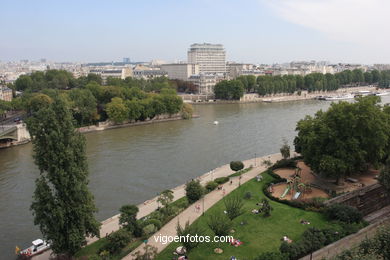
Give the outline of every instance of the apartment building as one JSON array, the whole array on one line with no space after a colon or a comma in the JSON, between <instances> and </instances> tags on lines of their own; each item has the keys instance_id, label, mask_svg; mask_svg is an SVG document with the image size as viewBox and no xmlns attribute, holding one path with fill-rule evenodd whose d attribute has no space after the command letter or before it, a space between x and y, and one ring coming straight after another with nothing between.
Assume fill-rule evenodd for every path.
<instances>
[{"instance_id":1,"label":"apartment building","mask_svg":"<svg viewBox=\"0 0 390 260\"><path fill-rule=\"evenodd\" d=\"M196 75L200 73L199 66L198 64L182 63L174 63L172 64L164 64L160 66L161 70L166 72L168 76L169 79L176 79L186 81L193 75Z\"/></svg>"},{"instance_id":2,"label":"apartment building","mask_svg":"<svg viewBox=\"0 0 390 260\"><path fill-rule=\"evenodd\" d=\"M133 75L133 71L131 67L118 67L110 66L112 67L104 66L102 67L95 67L90 69L88 73L93 73L101 76L104 84L109 76L110 77L124 79L128 77L132 77Z\"/></svg>"},{"instance_id":3,"label":"apartment building","mask_svg":"<svg viewBox=\"0 0 390 260\"><path fill-rule=\"evenodd\" d=\"M12 97L13 97L12 93L12 89L9 88L5 86L1 86L0 84L0 100L7 101L12 101Z\"/></svg>"},{"instance_id":4,"label":"apartment building","mask_svg":"<svg viewBox=\"0 0 390 260\"><path fill-rule=\"evenodd\" d=\"M199 73L212 74L226 74L226 53L224 48L222 44L214 44L206 43L200 44L196 43L191 45L188 51L188 63L193 64L199 64Z\"/></svg>"}]
</instances>

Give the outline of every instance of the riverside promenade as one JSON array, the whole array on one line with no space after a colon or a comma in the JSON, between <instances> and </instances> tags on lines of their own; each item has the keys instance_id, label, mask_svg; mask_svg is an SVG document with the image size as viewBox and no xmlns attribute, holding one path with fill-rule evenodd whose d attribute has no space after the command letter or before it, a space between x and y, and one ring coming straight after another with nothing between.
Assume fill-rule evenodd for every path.
<instances>
[{"instance_id":1,"label":"riverside promenade","mask_svg":"<svg viewBox=\"0 0 390 260\"><path fill-rule=\"evenodd\" d=\"M223 186L223 190L215 190L205 195L203 199L191 205L186 209L174 218L149 238L147 244L157 248L157 252L160 252L170 244L163 244L157 241L152 237L157 236L173 236L177 235L176 229L178 222L183 227L187 221L191 224L192 223L201 216L203 211L206 211L228 194L243 184L252 179L259 174L267 169L267 166L262 165L263 160L269 160L273 163L282 158L280 154L274 154L244 161L245 168L252 166L254 168L242 175L241 180L238 176L230 178L234 184L225 183ZM233 173L229 165L225 165L215 170L213 178L227 176ZM143 253L145 244L142 244L122 259L127 260L132 260L136 258L131 255L138 251ZM211 174L207 173L201 177L201 183L204 184L208 181L212 180ZM184 185L179 188L183 197L185 194ZM195 209L195 205L201 205L201 210L197 211Z\"/></svg>"},{"instance_id":2,"label":"riverside promenade","mask_svg":"<svg viewBox=\"0 0 390 260\"><path fill-rule=\"evenodd\" d=\"M179 219L181 225L184 225L186 221L194 222L202 213L195 213L193 206L200 203L194 203L160 229L155 235L176 235L176 226ZM255 158L243 161L245 168L252 166L253 169L242 175L240 182L242 184L248 181L266 169L267 167L262 165L263 160L269 160L273 163L277 160L281 159L281 155L279 153ZM209 181L213 180L220 177L225 177L235 172L230 169L230 165L226 164L204 174L196 179L200 181L200 183L204 185ZM100 237L103 237L112 232L116 231L120 228L119 221L119 214L116 215L101 222ZM139 219L148 215L157 209L158 205L157 200L157 196L138 205L139 211L136 217ZM221 190L216 190L204 196L204 212L208 209L221 199L222 199L223 195ZM185 196L185 183L172 189L175 201ZM232 177L233 185L224 184L225 196L238 187L238 177ZM155 242L152 235L147 244L157 247L159 253L169 244L163 245L160 243ZM33 260L45 260L50 259L51 249L41 254L32 258ZM99 239L94 237L92 238L87 238L87 244L91 244ZM132 252L140 251L143 252L144 243ZM131 253L122 259L133 259ZM203 208L199 211L202 212ZM203 205L203 202L199 204Z\"/></svg>"}]
</instances>

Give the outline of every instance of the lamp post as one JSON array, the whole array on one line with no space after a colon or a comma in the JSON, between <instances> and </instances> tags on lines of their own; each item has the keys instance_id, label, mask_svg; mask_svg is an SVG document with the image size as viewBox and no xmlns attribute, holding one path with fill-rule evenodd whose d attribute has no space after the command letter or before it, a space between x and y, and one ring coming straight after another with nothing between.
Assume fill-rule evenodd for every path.
<instances>
[{"instance_id":1,"label":"lamp post","mask_svg":"<svg viewBox=\"0 0 390 260\"><path fill-rule=\"evenodd\" d=\"M257 165L257 161L256 158L257 160L256 156L256 152L255 155L255 159L254 157L255 162L254 164L256 168Z\"/></svg>"},{"instance_id":2,"label":"lamp post","mask_svg":"<svg viewBox=\"0 0 390 260\"><path fill-rule=\"evenodd\" d=\"M204 195L202 198L202 215L204 215Z\"/></svg>"}]
</instances>

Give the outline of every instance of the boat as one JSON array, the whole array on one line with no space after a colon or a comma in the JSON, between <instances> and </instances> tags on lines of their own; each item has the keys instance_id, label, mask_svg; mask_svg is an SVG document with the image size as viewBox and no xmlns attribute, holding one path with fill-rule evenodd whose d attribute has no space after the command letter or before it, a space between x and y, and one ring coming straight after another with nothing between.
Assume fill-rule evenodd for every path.
<instances>
[{"instance_id":1,"label":"boat","mask_svg":"<svg viewBox=\"0 0 390 260\"><path fill-rule=\"evenodd\" d=\"M218 125L220 123L218 121L214 121L213 123L214 125Z\"/></svg>"},{"instance_id":2,"label":"boat","mask_svg":"<svg viewBox=\"0 0 390 260\"><path fill-rule=\"evenodd\" d=\"M329 97L325 97L325 100L328 101L346 100L350 99L354 99L354 96L352 94L348 94L346 95L337 96Z\"/></svg>"},{"instance_id":3,"label":"boat","mask_svg":"<svg viewBox=\"0 0 390 260\"><path fill-rule=\"evenodd\" d=\"M355 97L360 97L372 95L374 94L370 91L365 91L366 90L362 91L359 91L352 94L355 94Z\"/></svg>"},{"instance_id":4,"label":"boat","mask_svg":"<svg viewBox=\"0 0 390 260\"><path fill-rule=\"evenodd\" d=\"M378 92L373 94L376 96L385 96L390 94L390 92L384 92L380 93Z\"/></svg>"},{"instance_id":5,"label":"boat","mask_svg":"<svg viewBox=\"0 0 390 260\"><path fill-rule=\"evenodd\" d=\"M41 253L49 249L50 247L50 243L41 239L37 239L33 241L32 242L32 246L31 246L28 248L21 251L20 251L19 255L21 256L25 256L29 257L40 254Z\"/></svg>"}]
</instances>

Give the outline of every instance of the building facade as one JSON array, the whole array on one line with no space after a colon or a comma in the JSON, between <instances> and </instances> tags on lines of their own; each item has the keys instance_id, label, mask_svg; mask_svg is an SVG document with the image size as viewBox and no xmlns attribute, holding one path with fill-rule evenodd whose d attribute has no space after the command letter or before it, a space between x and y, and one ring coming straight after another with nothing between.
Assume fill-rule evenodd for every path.
<instances>
[{"instance_id":1,"label":"building facade","mask_svg":"<svg viewBox=\"0 0 390 260\"><path fill-rule=\"evenodd\" d=\"M222 44L212 44L208 43L198 44L197 43L191 45L188 51L188 63L193 64L199 64L199 73L212 74L226 74L226 53L224 48Z\"/></svg>"},{"instance_id":2,"label":"building facade","mask_svg":"<svg viewBox=\"0 0 390 260\"><path fill-rule=\"evenodd\" d=\"M160 66L162 71L165 71L167 74L169 79L176 79L186 81L193 75L195 75L199 74L199 65L197 64L183 63L175 63L173 64L164 64Z\"/></svg>"},{"instance_id":3,"label":"building facade","mask_svg":"<svg viewBox=\"0 0 390 260\"><path fill-rule=\"evenodd\" d=\"M89 73L100 75L103 81L104 84L109 76L110 77L124 79L128 77L132 77L133 75L133 71L131 67L94 67L96 68L91 68L89 71Z\"/></svg>"},{"instance_id":4,"label":"building facade","mask_svg":"<svg viewBox=\"0 0 390 260\"><path fill-rule=\"evenodd\" d=\"M12 93L12 89L9 88L5 86L1 86L0 84L0 100L7 101L12 101L12 97L13 97Z\"/></svg>"}]
</instances>

